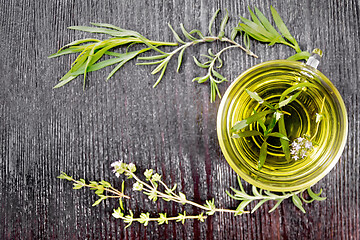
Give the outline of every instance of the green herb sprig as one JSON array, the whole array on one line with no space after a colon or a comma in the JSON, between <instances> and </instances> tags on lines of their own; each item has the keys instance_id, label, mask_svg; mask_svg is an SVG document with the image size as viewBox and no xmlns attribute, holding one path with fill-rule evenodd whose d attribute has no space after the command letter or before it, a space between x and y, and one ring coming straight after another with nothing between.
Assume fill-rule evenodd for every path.
<instances>
[{"instance_id":1,"label":"green herb sprig","mask_svg":"<svg viewBox=\"0 0 360 240\"><path fill-rule=\"evenodd\" d=\"M320 197L321 191L316 195L310 188L307 190L310 200L303 197L304 190L280 194L268 191L259 190L253 186L252 191L253 195L247 194L242 185L240 177L238 180L240 190L230 187L234 194L230 194L227 190L226 192L230 197L241 202L236 209L226 209L216 207L214 199L206 200L203 204L192 201L183 193L177 190L177 185L170 187L161 180L162 176L151 169L147 169L142 176L136 175L136 166L132 163L127 164L120 161L112 163L113 171L117 177L123 175L129 179L136 180L132 186L132 190L141 192L150 200L154 203L160 199L177 203L184 205L190 205L202 211L199 215L188 215L185 211L181 212L176 216L168 217L166 213L160 213L155 217L151 217L149 212L140 213L137 218L131 209L125 211L123 201L123 199L130 199L130 197L124 194L124 180L122 183L122 187L121 191L114 189L109 182L105 181L96 182L91 180L88 185L84 179L76 180L62 172L58 178L74 182L74 189L79 189L85 187L95 190L95 194L100 198L91 206L96 206L102 201L108 198L118 198L120 206L113 210L112 216L125 222L128 228L134 222L140 223L146 226L151 222L156 222L159 224L167 224L171 221L180 222L184 224L186 220L198 220L202 222L210 215L221 212L233 214L235 216L250 213L244 208L254 201L259 201L256 206L252 209L251 214L255 211L263 204L271 199L277 202L270 212L274 211L281 203L284 199L292 198L293 203L302 211L305 212L302 206L302 202L309 203L315 200L320 201L324 200L324 197ZM112 195L103 195L104 191L114 194Z\"/></svg>"},{"instance_id":2,"label":"green herb sprig","mask_svg":"<svg viewBox=\"0 0 360 240\"><path fill-rule=\"evenodd\" d=\"M291 192L279 194L280 193L271 192L267 190L259 189L252 185L252 195L248 194L244 189L242 185L240 177L238 175L238 183L240 187L240 191L231 187L231 190L235 193L233 194L227 191L226 192L230 197L236 200L240 200L241 202L238 207L237 210L243 209L247 206L254 201L259 201L251 211L251 213L255 212L256 210L266 202L271 200L276 201L275 205L269 210L269 213L273 212L285 199L291 198L294 205L298 208L305 214L305 210L303 207L303 203L310 203L314 201L322 201L326 199L326 197L320 197L322 190L321 188L319 193L314 193L310 188L302 190ZM308 200L303 196L306 190L309 198Z\"/></svg>"},{"instance_id":3,"label":"green herb sprig","mask_svg":"<svg viewBox=\"0 0 360 240\"><path fill-rule=\"evenodd\" d=\"M276 8L270 7L273 19L277 28L281 31L279 33L275 28L265 16L259 9L255 7L255 13L248 7L249 12L251 16L251 20L240 16L241 21L235 29L234 27L234 33L235 37L238 32L245 33L244 41L250 41L246 39L249 36L254 39L265 43L269 43L269 47L275 44L281 44L286 45L292 48L296 51L296 54L288 58L288 60L307 60L311 55L309 52L301 50L299 45L295 39L291 34L286 26L280 16L275 9Z\"/></svg>"},{"instance_id":4,"label":"green herb sprig","mask_svg":"<svg viewBox=\"0 0 360 240\"><path fill-rule=\"evenodd\" d=\"M213 103L217 96L221 97L218 84L228 80L214 68L221 69L223 62L219 55L228 50L234 48L238 48L250 56L258 58L250 49L250 37L256 40L274 45L275 43L287 45L296 50L297 53L288 60L306 60L311 54L301 50L297 42L291 34L281 18L272 6L271 11L275 23L280 32L276 30L262 12L255 8L255 14L249 7L249 10L252 20L241 17L242 22L235 27L231 29L230 36L226 36L226 26L229 19L229 15L226 9L225 14L221 21L220 28L217 34L213 34L213 26L215 21L218 17L220 10L217 10L209 22L208 33L206 34L197 29L189 31L180 23L180 27L183 38L168 24L177 42L165 42L149 40L139 33L135 31L120 28L110 24L98 23L90 23L96 27L80 26L75 26L69 27L69 29L93 33L110 35L109 39L101 40L93 38L88 38L74 41L64 46L56 53L49 56L51 58L74 53L80 53L72 64L71 69L59 80L60 82L53 88L58 88L63 86L79 76L83 74L83 89L86 85L86 77L89 72L96 71L111 65L116 65L108 75L106 81L110 78L125 64L129 61L136 58L143 62L138 62L137 65L157 65L150 74L160 74L153 87L157 86L164 76L168 65L173 57L177 54L177 72L179 72L182 64L185 50L197 44L217 41L230 44L230 46L225 47L217 53L213 53L210 48L207 55L200 55L208 59L203 64L194 57L194 60L197 66L207 69L205 76L195 77L192 81L200 83L210 82L211 95L210 99ZM244 47L234 40L239 34L243 36ZM126 52L122 53L112 51L121 46L127 46ZM130 47L134 45L146 45L139 50L129 51ZM144 56L138 56L150 50L157 53L156 55ZM170 52L165 52L159 48L166 47L177 47ZM113 58L102 60L105 55ZM218 61L219 65L215 66Z\"/></svg>"}]
</instances>

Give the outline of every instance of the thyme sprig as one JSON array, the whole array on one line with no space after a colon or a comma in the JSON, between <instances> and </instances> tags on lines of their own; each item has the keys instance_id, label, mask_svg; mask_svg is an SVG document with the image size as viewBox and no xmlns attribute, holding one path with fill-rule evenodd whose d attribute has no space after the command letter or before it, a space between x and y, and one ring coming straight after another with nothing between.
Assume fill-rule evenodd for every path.
<instances>
[{"instance_id":1,"label":"thyme sprig","mask_svg":"<svg viewBox=\"0 0 360 240\"><path fill-rule=\"evenodd\" d=\"M240 189L230 188L235 194L232 194L226 191L230 198L241 201L236 209L226 209L216 207L214 199L206 200L205 203L199 203L189 200L185 194L177 190L177 184L171 187L162 181L162 176L151 169L146 169L142 176L137 174L135 164L131 163L128 164L120 161L112 163L113 171L118 178L123 175L129 179L136 180L132 186L132 190L141 192L148 197L148 199L154 203L160 199L185 205L190 205L199 209L202 213L195 215L188 215L186 211L181 212L174 216L168 217L166 212L160 213L155 217L150 216L150 212L143 212L136 216L131 209L125 210L124 208L123 199L130 199L129 196L124 195L124 180L122 183L122 187L121 191L114 189L109 182L103 180L99 182L91 181L88 185L84 179L76 180L62 172L58 178L67 180L73 182L75 190L85 187L95 190L95 192L100 198L91 206L95 206L107 198L119 198L119 202L120 206L114 209L112 215L115 218L123 220L129 227L132 223L137 222L146 226L151 222L156 222L159 224L167 224L171 221L180 222L184 224L186 220L197 220L204 222L207 216L220 212L233 214L235 216L251 212L244 209L253 201L259 201L252 210L251 214L266 202L272 200L276 201L276 203L270 212L274 211L285 199L292 198L293 203L303 212L306 212L302 206L303 202L310 203L315 200L320 201L326 199L320 196L323 190L316 194L311 189L307 189L308 199L303 196L305 190L301 190L294 192L290 192L281 194L268 191L264 191L253 186L252 191L253 195L246 193L239 177L238 178ZM103 195L104 190L115 195Z\"/></svg>"},{"instance_id":2,"label":"thyme sprig","mask_svg":"<svg viewBox=\"0 0 360 240\"><path fill-rule=\"evenodd\" d=\"M90 188L90 189L95 191L95 194L99 196L99 199L95 202L94 202L92 206L95 206L99 204L104 200L108 198L118 198L122 204L122 198L124 198L129 199L130 197L126 195L124 195L124 181L122 185L122 190L120 191L116 189L108 182L103 180L99 182L94 181L90 181L88 184L84 179L76 180L72 178L73 177L67 175L67 174L63 172L57 177L60 179L64 179L73 182L73 189L80 189L84 187ZM104 195L104 191L110 193L110 195Z\"/></svg>"}]
</instances>

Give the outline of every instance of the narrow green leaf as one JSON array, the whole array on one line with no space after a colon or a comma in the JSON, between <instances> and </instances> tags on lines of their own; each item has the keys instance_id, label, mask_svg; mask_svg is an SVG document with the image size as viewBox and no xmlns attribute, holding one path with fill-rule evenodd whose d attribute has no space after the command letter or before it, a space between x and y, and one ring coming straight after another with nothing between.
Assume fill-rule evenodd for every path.
<instances>
[{"instance_id":1,"label":"narrow green leaf","mask_svg":"<svg viewBox=\"0 0 360 240\"><path fill-rule=\"evenodd\" d=\"M77 77L71 76L67 78L67 79L62 81L53 87L54 89L59 88L63 86L72 80L76 78Z\"/></svg>"},{"instance_id":2,"label":"narrow green leaf","mask_svg":"<svg viewBox=\"0 0 360 240\"><path fill-rule=\"evenodd\" d=\"M311 199L309 200L305 199L303 195L304 191L302 191L299 195L301 200L306 203L308 204L313 202L314 200L315 202L315 199Z\"/></svg>"},{"instance_id":3,"label":"narrow green leaf","mask_svg":"<svg viewBox=\"0 0 360 240\"><path fill-rule=\"evenodd\" d=\"M233 127L232 125L231 131L234 132L238 131L246 127L247 126L248 126L246 119L244 120L242 120L235 123Z\"/></svg>"},{"instance_id":4,"label":"narrow green leaf","mask_svg":"<svg viewBox=\"0 0 360 240\"><path fill-rule=\"evenodd\" d=\"M154 60L163 59L167 57L169 55L156 55L152 56L140 57L136 58L139 60Z\"/></svg>"},{"instance_id":5,"label":"narrow green leaf","mask_svg":"<svg viewBox=\"0 0 360 240\"><path fill-rule=\"evenodd\" d=\"M183 44L186 44L186 42L182 40L176 32L172 27L169 22L168 25L177 41Z\"/></svg>"},{"instance_id":6,"label":"narrow green leaf","mask_svg":"<svg viewBox=\"0 0 360 240\"><path fill-rule=\"evenodd\" d=\"M212 74L217 78L221 80L222 81L218 82L216 83L220 83L224 81L227 81L227 79L219 73L213 69L211 69Z\"/></svg>"},{"instance_id":7,"label":"narrow green leaf","mask_svg":"<svg viewBox=\"0 0 360 240\"><path fill-rule=\"evenodd\" d=\"M272 209L269 210L269 213L273 212L278 206L282 203L283 199L280 200L279 199Z\"/></svg>"},{"instance_id":8,"label":"narrow green leaf","mask_svg":"<svg viewBox=\"0 0 360 240\"><path fill-rule=\"evenodd\" d=\"M83 185L76 183L73 184L73 189L80 189L84 186Z\"/></svg>"},{"instance_id":9,"label":"narrow green leaf","mask_svg":"<svg viewBox=\"0 0 360 240\"><path fill-rule=\"evenodd\" d=\"M237 176L238 184L242 192L246 192L245 191L241 182L241 179L239 175Z\"/></svg>"},{"instance_id":10,"label":"narrow green leaf","mask_svg":"<svg viewBox=\"0 0 360 240\"><path fill-rule=\"evenodd\" d=\"M275 126L277 122L276 113L275 111L271 118L270 124L268 125L267 129L264 133L264 135L265 137L269 135L267 134L270 134Z\"/></svg>"},{"instance_id":11,"label":"narrow green leaf","mask_svg":"<svg viewBox=\"0 0 360 240\"><path fill-rule=\"evenodd\" d=\"M284 41L284 40L274 27L272 25L269 21L259 9L255 7L255 12L259 19L260 19L261 23L266 30L273 34L274 38L275 36L279 36L281 37L280 39Z\"/></svg>"},{"instance_id":12,"label":"narrow green leaf","mask_svg":"<svg viewBox=\"0 0 360 240\"><path fill-rule=\"evenodd\" d=\"M252 185L252 191L254 196L258 197L262 196L261 195L257 189L256 186Z\"/></svg>"},{"instance_id":13,"label":"narrow green leaf","mask_svg":"<svg viewBox=\"0 0 360 240\"><path fill-rule=\"evenodd\" d=\"M271 137L277 137L283 139L287 141L291 141L287 138L288 137L283 134L279 132L271 132L273 133L269 133L268 136Z\"/></svg>"},{"instance_id":14,"label":"narrow green leaf","mask_svg":"<svg viewBox=\"0 0 360 240\"><path fill-rule=\"evenodd\" d=\"M96 206L96 205L100 204L103 199L104 198L100 198L92 204L92 206Z\"/></svg>"},{"instance_id":15,"label":"narrow green leaf","mask_svg":"<svg viewBox=\"0 0 360 240\"><path fill-rule=\"evenodd\" d=\"M237 31L234 27L234 29L232 29L230 36L231 40L233 40L233 42L238 34L238 29Z\"/></svg>"},{"instance_id":16,"label":"narrow green leaf","mask_svg":"<svg viewBox=\"0 0 360 240\"><path fill-rule=\"evenodd\" d=\"M256 204L256 206L252 209L251 213L253 213L261 206L267 201L268 201L268 199L264 199L260 201Z\"/></svg>"},{"instance_id":17,"label":"narrow green leaf","mask_svg":"<svg viewBox=\"0 0 360 240\"><path fill-rule=\"evenodd\" d=\"M320 201L326 200L326 197L320 197L320 196L322 192L322 188L318 194L314 193L311 189L312 188L308 188L307 191L310 197L315 200Z\"/></svg>"},{"instance_id":18,"label":"narrow green leaf","mask_svg":"<svg viewBox=\"0 0 360 240\"><path fill-rule=\"evenodd\" d=\"M245 18L241 17L240 17L243 22L254 31L255 31L259 34L260 34L267 39L268 43L269 42L274 38L277 36L268 31L261 25L259 25Z\"/></svg>"},{"instance_id":19,"label":"narrow green leaf","mask_svg":"<svg viewBox=\"0 0 360 240\"><path fill-rule=\"evenodd\" d=\"M147 49L144 49L137 51L125 53L127 54L125 59L118 64L109 74L106 78L106 80L109 80L115 73L116 72L126 63L137 56L138 55L143 52L149 50L149 48L145 48Z\"/></svg>"},{"instance_id":20,"label":"narrow green leaf","mask_svg":"<svg viewBox=\"0 0 360 240\"><path fill-rule=\"evenodd\" d=\"M217 16L220 11L220 9L218 9L214 14L209 22L209 35L213 36L212 31L212 26L214 23Z\"/></svg>"},{"instance_id":21,"label":"narrow green leaf","mask_svg":"<svg viewBox=\"0 0 360 240\"><path fill-rule=\"evenodd\" d=\"M278 107L281 108L285 106L295 100L301 93L301 91L299 91L299 92L289 97L285 100L282 101L278 103Z\"/></svg>"},{"instance_id":22,"label":"narrow green leaf","mask_svg":"<svg viewBox=\"0 0 360 240\"><path fill-rule=\"evenodd\" d=\"M92 42L100 42L100 40L92 38L85 38L87 39L82 39L71 42L65 45L61 48L60 48L58 52L59 52L64 49L68 47L78 45L83 43Z\"/></svg>"},{"instance_id":23,"label":"narrow green leaf","mask_svg":"<svg viewBox=\"0 0 360 240\"><path fill-rule=\"evenodd\" d=\"M167 61L165 65L164 65L160 75L158 79L154 85L153 86L154 89L160 82L162 78L163 77L166 70L166 68L168 63Z\"/></svg>"},{"instance_id":24,"label":"narrow green leaf","mask_svg":"<svg viewBox=\"0 0 360 240\"><path fill-rule=\"evenodd\" d=\"M201 31L197 29L194 29L189 32L191 35L197 33L195 34L199 34L198 35L202 40L204 37L204 36ZM206 40L209 41L215 41L213 40Z\"/></svg>"},{"instance_id":25,"label":"narrow green leaf","mask_svg":"<svg viewBox=\"0 0 360 240\"><path fill-rule=\"evenodd\" d=\"M297 207L304 213L306 213L305 209L303 208L301 199L296 195L293 195L292 197L292 201L296 207Z\"/></svg>"},{"instance_id":26,"label":"narrow green leaf","mask_svg":"<svg viewBox=\"0 0 360 240\"><path fill-rule=\"evenodd\" d=\"M245 24L241 23L240 26L242 31L243 31L250 36L256 40L260 41L261 42L270 42L270 40L269 39L265 37L261 34L253 29L253 28L248 26Z\"/></svg>"},{"instance_id":27,"label":"narrow green leaf","mask_svg":"<svg viewBox=\"0 0 360 240\"><path fill-rule=\"evenodd\" d=\"M206 68L204 69L209 68L209 66L201 63L200 60L199 62L195 56L193 56L193 59L195 63L198 67L204 68Z\"/></svg>"},{"instance_id":28,"label":"narrow green leaf","mask_svg":"<svg viewBox=\"0 0 360 240\"><path fill-rule=\"evenodd\" d=\"M220 30L218 36L221 41L222 36L223 38L225 34L225 27L227 23L229 18L229 14L227 9L225 9L226 13L222 21L220 26Z\"/></svg>"},{"instance_id":29,"label":"narrow green leaf","mask_svg":"<svg viewBox=\"0 0 360 240\"><path fill-rule=\"evenodd\" d=\"M119 31L119 32L130 31L130 30L123 29L111 24L105 23L96 23L92 22L89 24L99 27L103 27L113 29ZM133 32L132 30L131 32Z\"/></svg>"},{"instance_id":30,"label":"narrow green leaf","mask_svg":"<svg viewBox=\"0 0 360 240\"><path fill-rule=\"evenodd\" d=\"M83 50L83 48L79 47L75 46L77 47L71 47L64 49L60 50L56 53L49 55L48 58L55 58L63 55L75 53L82 52ZM87 44L89 45L86 45L86 47L90 45L92 44ZM85 45L81 45L84 46L85 46Z\"/></svg>"},{"instance_id":31,"label":"narrow green leaf","mask_svg":"<svg viewBox=\"0 0 360 240\"><path fill-rule=\"evenodd\" d=\"M289 161L290 159L289 141L285 140L281 138L280 140L283 151L285 155L285 159ZM284 117L281 117L279 120L279 132L285 136L287 136L287 132L286 131Z\"/></svg>"},{"instance_id":32,"label":"narrow green leaf","mask_svg":"<svg viewBox=\"0 0 360 240\"><path fill-rule=\"evenodd\" d=\"M157 61L147 62L141 62L135 64L137 65L155 65L160 64L165 60L161 60Z\"/></svg>"},{"instance_id":33,"label":"narrow green leaf","mask_svg":"<svg viewBox=\"0 0 360 240\"><path fill-rule=\"evenodd\" d=\"M180 52L178 56L178 61L177 72L179 72L182 62L183 58L183 55L186 48L183 48Z\"/></svg>"},{"instance_id":34,"label":"narrow green leaf","mask_svg":"<svg viewBox=\"0 0 360 240\"><path fill-rule=\"evenodd\" d=\"M237 197L231 194L229 191L225 190L225 191L229 197L235 200L243 200L243 198Z\"/></svg>"},{"instance_id":35,"label":"narrow green leaf","mask_svg":"<svg viewBox=\"0 0 360 240\"><path fill-rule=\"evenodd\" d=\"M258 104L262 104L264 101L258 94L258 93L250 91L251 90L246 89L245 90L250 97L258 102L260 103Z\"/></svg>"},{"instance_id":36,"label":"narrow green leaf","mask_svg":"<svg viewBox=\"0 0 360 240\"><path fill-rule=\"evenodd\" d=\"M186 38L187 38L192 41L198 40L190 34L185 28L183 24L181 23L180 25L182 32Z\"/></svg>"},{"instance_id":37,"label":"narrow green leaf","mask_svg":"<svg viewBox=\"0 0 360 240\"><path fill-rule=\"evenodd\" d=\"M272 113L275 111L273 110L268 110L264 111L261 112L257 113L256 113L245 119L236 123L235 124L232 128L231 131L238 131L252 123L265 116L270 113Z\"/></svg>"},{"instance_id":38,"label":"narrow green leaf","mask_svg":"<svg viewBox=\"0 0 360 240\"><path fill-rule=\"evenodd\" d=\"M248 10L251 16L253 22L259 25L261 25L261 23L257 17L251 9L249 5L248 7Z\"/></svg>"},{"instance_id":39,"label":"narrow green leaf","mask_svg":"<svg viewBox=\"0 0 360 240\"><path fill-rule=\"evenodd\" d=\"M288 29L279 15L275 9L276 8L270 7L272 15L276 25L284 37L295 46L298 46L298 44L297 42L290 33Z\"/></svg>"},{"instance_id":40,"label":"narrow green leaf","mask_svg":"<svg viewBox=\"0 0 360 240\"><path fill-rule=\"evenodd\" d=\"M153 74L153 75L157 73L163 69L166 64L167 66L168 60L169 59L166 59L162 60L160 64L150 73Z\"/></svg>"},{"instance_id":41,"label":"narrow green leaf","mask_svg":"<svg viewBox=\"0 0 360 240\"><path fill-rule=\"evenodd\" d=\"M258 163L258 169L260 170L263 166L265 162L267 155L267 145L268 145L266 141L264 141L260 149L260 151Z\"/></svg>"},{"instance_id":42,"label":"narrow green leaf","mask_svg":"<svg viewBox=\"0 0 360 240\"><path fill-rule=\"evenodd\" d=\"M235 134L232 135L232 138L236 138L249 137L255 136L262 135L262 133L258 131L254 130L248 130L250 131L245 131L239 132Z\"/></svg>"},{"instance_id":43,"label":"narrow green leaf","mask_svg":"<svg viewBox=\"0 0 360 240\"><path fill-rule=\"evenodd\" d=\"M308 82L302 82L304 83L299 83L291 87L284 91L280 97L280 98L279 102L283 101L287 95L294 91L301 89L305 87L310 87L317 88L317 86Z\"/></svg>"},{"instance_id":44,"label":"narrow green leaf","mask_svg":"<svg viewBox=\"0 0 360 240\"><path fill-rule=\"evenodd\" d=\"M240 203L237 208L236 211L243 211L246 206L252 202L252 200L244 200L241 202Z\"/></svg>"},{"instance_id":45,"label":"narrow green leaf","mask_svg":"<svg viewBox=\"0 0 360 240\"><path fill-rule=\"evenodd\" d=\"M306 51L302 51L302 52L297 53L293 55L286 59L289 60L294 61L303 60L307 60L311 55L312 54Z\"/></svg>"},{"instance_id":46,"label":"narrow green leaf","mask_svg":"<svg viewBox=\"0 0 360 240\"><path fill-rule=\"evenodd\" d=\"M197 81L198 83L202 83L206 82L209 78L211 76L208 75L206 75L202 77L197 77L192 80L193 82Z\"/></svg>"},{"instance_id":47,"label":"narrow green leaf","mask_svg":"<svg viewBox=\"0 0 360 240\"><path fill-rule=\"evenodd\" d=\"M103 28L99 28L84 26L71 26L67 28L69 29L81 31L93 33L107 34L112 36L121 37L129 36L129 34L127 33L123 33L116 30L107 29Z\"/></svg>"}]
</instances>

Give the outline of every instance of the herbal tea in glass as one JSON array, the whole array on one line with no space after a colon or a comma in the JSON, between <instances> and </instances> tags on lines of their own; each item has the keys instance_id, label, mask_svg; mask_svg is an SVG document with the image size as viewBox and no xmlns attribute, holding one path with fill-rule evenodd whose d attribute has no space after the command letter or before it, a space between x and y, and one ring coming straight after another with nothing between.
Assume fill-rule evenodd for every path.
<instances>
[{"instance_id":1,"label":"herbal tea in glass","mask_svg":"<svg viewBox=\"0 0 360 240\"><path fill-rule=\"evenodd\" d=\"M339 93L330 81L320 72L313 67L299 62L282 60L277 60L259 64L243 73L234 81L225 94L219 109L217 128L220 145L225 157L231 166L243 179L256 186L265 189L275 191L291 191L307 188L314 184L329 172L338 160L344 148L347 134L347 120L346 109Z\"/></svg>"}]
</instances>

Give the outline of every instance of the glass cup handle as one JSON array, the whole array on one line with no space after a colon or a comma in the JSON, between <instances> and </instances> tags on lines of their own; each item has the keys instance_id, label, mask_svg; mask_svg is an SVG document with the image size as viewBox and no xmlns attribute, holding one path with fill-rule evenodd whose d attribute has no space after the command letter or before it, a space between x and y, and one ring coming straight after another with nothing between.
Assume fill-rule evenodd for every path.
<instances>
[{"instance_id":1,"label":"glass cup handle","mask_svg":"<svg viewBox=\"0 0 360 240\"><path fill-rule=\"evenodd\" d=\"M320 60L322 56L322 50L321 50L317 48L313 50L312 54L309 58L306 63L306 65L308 65L316 69L317 69L318 66L320 62Z\"/></svg>"}]
</instances>

